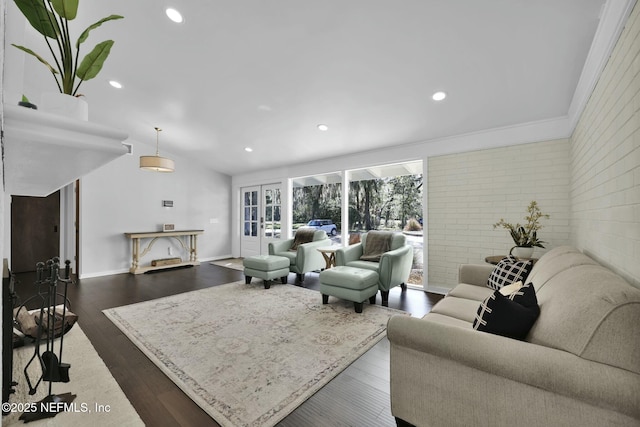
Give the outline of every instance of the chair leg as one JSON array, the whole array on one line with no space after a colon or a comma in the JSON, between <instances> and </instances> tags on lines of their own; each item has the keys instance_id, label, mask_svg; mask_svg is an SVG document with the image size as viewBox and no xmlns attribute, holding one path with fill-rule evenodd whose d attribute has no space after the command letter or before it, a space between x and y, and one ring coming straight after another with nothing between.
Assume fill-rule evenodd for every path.
<instances>
[{"instance_id":1,"label":"chair leg","mask_svg":"<svg viewBox=\"0 0 640 427\"><path fill-rule=\"evenodd\" d=\"M267 280L265 280L263 281L264 285L265 290L266 289L270 289L271 282Z\"/></svg>"},{"instance_id":2,"label":"chair leg","mask_svg":"<svg viewBox=\"0 0 640 427\"><path fill-rule=\"evenodd\" d=\"M381 292L382 300L382 306L388 307L388 305L389 291L379 291Z\"/></svg>"},{"instance_id":3,"label":"chair leg","mask_svg":"<svg viewBox=\"0 0 640 427\"><path fill-rule=\"evenodd\" d=\"M250 284L252 277L250 276L245 276L245 284Z\"/></svg>"},{"instance_id":4,"label":"chair leg","mask_svg":"<svg viewBox=\"0 0 640 427\"><path fill-rule=\"evenodd\" d=\"M283 276L282 278L281 276L281 283L283 284L287 284L288 280L288 277L287 276Z\"/></svg>"},{"instance_id":5,"label":"chair leg","mask_svg":"<svg viewBox=\"0 0 640 427\"><path fill-rule=\"evenodd\" d=\"M369 298L370 305L371 304L375 304L376 302L376 296L375 294Z\"/></svg>"},{"instance_id":6,"label":"chair leg","mask_svg":"<svg viewBox=\"0 0 640 427\"><path fill-rule=\"evenodd\" d=\"M395 417L397 427L415 427L414 425L407 422L397 417Z\"/></svg>"},{"instance_id":7,"label":"chair leg","mask_svg":"<svg viewBox=\"0 0 640 427\"><path fill-rule=\"evenodd\" d=\"M305 276L304 274L296 273L296 279L299 283L303 283L304 281Z\"/></svg>"},{"instance_id":8,"label":"chair leg","mask_svg":"<svg viewBox=\"0 0 640 427\"><path fill-rule=\"evenodd\" d=\"M324 304L328 304L328 300L329 296L330 295L322 294L322 303Z\"/></svg>"},{"instance_id":9,"label":"chair leg","mask_svg":"<svg viewBox=\"0 0 640 427\"><path fill-rule=\"evenodd\" d=\"M363 302L354 302L354 306L356 314L357 313L362 313L363 309Z\"/></svg>"},{"instance_id":10,"label":"chair leg","mask_svg":"<svg viewBox=\"0 0 640 427\"><path fill-rule=\"evenodd\" d=\"M405 283L401 283L401 285L400 285L403 292L407 290L407 284Z\"/></svg>"}]
</instances>

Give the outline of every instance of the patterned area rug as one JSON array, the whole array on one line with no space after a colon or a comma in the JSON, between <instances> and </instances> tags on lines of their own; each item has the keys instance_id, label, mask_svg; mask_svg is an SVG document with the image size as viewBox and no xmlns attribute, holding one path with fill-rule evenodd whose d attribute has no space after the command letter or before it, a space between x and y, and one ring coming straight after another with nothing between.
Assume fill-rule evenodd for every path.
<instances>
[{"instance_id":1,"label":"patterned area rug","mask_svg":"<svg viewBox=\"0 0 640 427\"><path fill-rule=\"evenodd\" d=\"M212 260L211 264L232 269L241 271L245 271L242 263L243 259L244 258L229 258L221 260L213 261Z\"/></svg>"},{"instance_id":2,"label":"patterned area rug","mask_svg":"<svg viewBox=\"0 0 640 427\"><path fill-rule=\"evenodd\" d=\"M362 314L355 313L352 303L330 297L328 305L323 305L319 292L290 285L275 285L266 291L260 281L249 285L237 282L103 311L107 316L160 368L189 396L222 426L273 426L297 407L386 335L386 326L389 316L408 313L366 303Z\"/></svg>"}]
</instances>

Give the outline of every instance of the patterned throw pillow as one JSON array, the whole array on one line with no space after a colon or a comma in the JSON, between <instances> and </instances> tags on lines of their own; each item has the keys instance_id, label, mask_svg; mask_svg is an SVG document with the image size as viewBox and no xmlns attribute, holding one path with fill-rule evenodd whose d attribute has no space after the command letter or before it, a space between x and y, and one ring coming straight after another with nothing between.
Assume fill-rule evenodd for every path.
<instances>
[{"instance_id":1,"label":"patterned throw pillow","mask_svg":"<svg viewBox=\"0 0 640 427\"><path fill-rule=\"evenodd\" d=\"M496 266L489 277L487 284L491 289L497 290L502 287L518 281L524 281L528 275L532 267L533 263L531 260L523 261L519 261L513 256L509 255L501 260Z\"/></svg>"},{"instance_id":2,"label":"patterned throw pillow","mask_svg":"<svg viewBox=\"0 0 640 427\"><path fill-rule=\"evenodd\" d=\"M476 317L473 323L474 329L515 339L524 340L539 315L540 311L533 285L529 283L510 294L505 296L498 290L483 301L478 309Z\"/></svg>"}]
</instances>

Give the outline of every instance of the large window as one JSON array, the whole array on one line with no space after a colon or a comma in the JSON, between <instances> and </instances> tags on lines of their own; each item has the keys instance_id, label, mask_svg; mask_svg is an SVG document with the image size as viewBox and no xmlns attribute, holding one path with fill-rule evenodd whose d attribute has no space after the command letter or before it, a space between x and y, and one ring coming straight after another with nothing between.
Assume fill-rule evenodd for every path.
<instances>
[{"instance_id":1,"label":"large window","mask_svg":"<svg viewBox=\"0 0 640 427\"><path fill-rule=\"evenodd\" d=\"M423 185L422 162L413 162L401 164L381 166L349 171L349 238L350 242L358 241L360 233L372 230L387 230L401 232L405 235L407 243L414 247L414 259L409 284L422 286L423 280L423 226L426 222L423 217Z\"/></svg>"},{"instance_id":2,"label":"large window","mask_svg":"<svg viewBox=\"0 0 640 427\"><path fill-rule=\"evenodd\" d=\"M336 242L340 243L341 224L342 176L339 172L327 174L304 177L293 178L292 211L294 233L299 227L308 225L323 229Z\"/></svg>"}]
</instances>

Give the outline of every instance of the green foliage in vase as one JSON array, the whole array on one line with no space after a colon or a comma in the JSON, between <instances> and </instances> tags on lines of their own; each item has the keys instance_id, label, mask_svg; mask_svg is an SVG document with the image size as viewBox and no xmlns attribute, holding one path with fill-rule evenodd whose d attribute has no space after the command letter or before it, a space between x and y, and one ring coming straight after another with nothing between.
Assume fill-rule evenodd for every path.
<instances>
[{"instance_id":1,"label":"green foliage in vase","mask_svg":"<svg viewBox=\"0 0 640 427\"><path fill-rule=\"evenodd\" d=\"M536 201L531 201L527 208L528 215L524 218L526 222L525 224L515 223L517 224L507 223L502 217L499 222L493 224L493 229L500 227L508 230L516 246L527 247L537 247L544 248L543 244L546 243L537 237L537 231L541 229L540 219L544 218L549 219L550 215L542 213Z\"/></svg>"},{"instance_id":2,"label":"green foliage in vase","mask_svg":"<svg viewBox=\"0 0 640 427\"><path fill-rule=\"evenodd\" d=\"M14 44L13 46L33 56L46 66L52 74L61 93L75 95L82 82L96 77L101 70L107 58L114 43L114 40L107 40L97 44L79 63L80 45L85 42L90 32L108 21L122 19L121 15L111 15L96 22L83 31L74 45L69 31L69 21L74 20L78 10L79 0L13 0L33 28L42 34L54 60L54 65L50 64L45 58L26 47Z\"/></svg>"}]
</instances>

